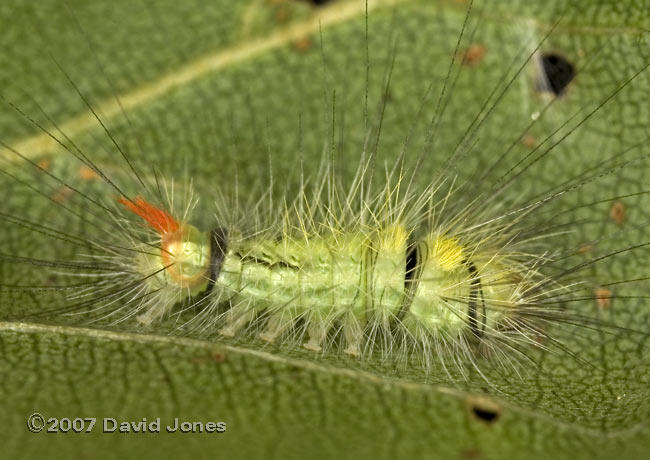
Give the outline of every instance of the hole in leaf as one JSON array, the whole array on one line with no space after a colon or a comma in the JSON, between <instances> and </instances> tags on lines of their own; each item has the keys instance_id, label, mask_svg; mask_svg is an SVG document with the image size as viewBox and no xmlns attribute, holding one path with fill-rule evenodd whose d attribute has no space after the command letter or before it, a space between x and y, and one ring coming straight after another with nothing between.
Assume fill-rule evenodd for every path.
<instances>
[{"instance_id":1,"label":"hole in leaf","mask_svg":"<svg viewBox=\"0 0 650 460\"><path fill-rule=\"evenodd\" d=\"M322 6L328 3L330 3L334 0L305 0L306 2L311 4L315 6Z\"/></svg>"},{"instance_id":2,"label":"hole in leaf","mask_svg":"<svg viewBox=\"0 0 650 460\"><path fill-rule=\"evenodd\" d=\"M491 423L497 420L499 415L498 413L491 410L488 410L477 407L473 407L473 412L475 416L484 421L488 423Z\"/></svg>"},{"instance_id":3,"label":"hole in leaf","mask_svg":"<svg viewBox=\"0 0 650 460\"><path fill-rule=\"evenodd\" d=\"M555 53L544 53L541 58L541 75L537 86L540 91L547 91L551 92L556 96L560 96L564 93L566 88L575 76L575 66L565 58L559 54Z\"/></svg>"},{"instance_id":4,"label":"hole in leaf","mask_svg":"<svg viewBox=\"0 0 650 460\"><path fill-rule=\"evenodd\" d=\"M477 396L467 397L467 407L472 417L481 422L491 425L498 421L501 415L501 407L494 401L485 397Z\"/></svg>"}]
</instances>

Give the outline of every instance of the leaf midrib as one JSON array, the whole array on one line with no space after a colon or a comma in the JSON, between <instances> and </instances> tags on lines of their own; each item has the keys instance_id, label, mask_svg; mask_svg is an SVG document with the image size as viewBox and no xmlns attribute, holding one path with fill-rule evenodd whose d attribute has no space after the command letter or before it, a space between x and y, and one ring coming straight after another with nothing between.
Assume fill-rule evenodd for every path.
<instances>
[{"instance_id":1,"label":"leaf midrib","mask_svg":"<svg viewBox=\"0 0 650 460\"><path fill-rule=\"evenodd\" d=\"M274 31L263 37L258 37L238 43L228 48L196 58L185 65L152 81L139 86L123 94L109 97L92 108L104 120L111 119L119 114L151 101L177 88L188 84L224 67L250 59L264 52L275 49L323 29L366 14L366 2L339 2L304 20ZM59 153L63 151L54 137L48 133L43 131L12 144L10 149L4 147L0 148L0 156L19 162L22 158L12 153L12 149L29 158L34 158L47 153ZM88 109L82 113L58 124L56 130L65 133L69 138L99 126L92 110ZM368 12L384 7L393 6L406 0L368 0L367 5Z\"/></svg>"}]
</instances>

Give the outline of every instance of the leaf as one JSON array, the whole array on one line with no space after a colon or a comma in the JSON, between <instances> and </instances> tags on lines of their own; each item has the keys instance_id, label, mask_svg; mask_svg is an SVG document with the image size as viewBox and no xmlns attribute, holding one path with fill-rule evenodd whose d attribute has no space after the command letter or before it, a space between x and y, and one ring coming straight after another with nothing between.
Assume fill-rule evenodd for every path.
<instances>
[{"instance_id":1,"label":"leaf","mask_svg":"<svg viewBox=\"0 0 650 460\"><path fill-rule=\"evenodd\" d=\"M200 197L233 188L235 173L242 193L265 189L272 164L275 191L294 193L299 185L296 167L301 156L307 173L314 176L335 138L336 168L343 182L351 180L360 160L366 134L379 132L377 163L392 165L408 139L407 154L413 160L425 139L465 15L463 2L368 1L369 72L366 76L365 1L334 1L324 8L313 8L306 2L224 0L220 2L95 2L8 2L0 7L3 41L2 95L26 115L6 104L0 114L0 140L82 189L112 199L100 182L80 171L78 162L28 118L71 145L77 145L125 188L138 187L117 148L92 113L92 106L117 143L150 178L153 163L164 177L191 177ZM398 370L381 363L360 364L341 358L314 359L308 352L286 353L243 341L208 340L169 334L170 323L146 332L129 325L86 327L69 317L26 322L25 315L68 303L64 291L3 292L0 328L2 392L6 412L1 424L5 449L12 458L41 456L56 450L66 457L199 456L329 458L347 453L350 457L517 458L641 458L648 448L650 401L646 345L621 334L604 335L601 347L586 339L579 355L603 368L601 373L565 356L540 354L548 374L504 381L498 388L456 387L415 370ZM637 2L584 1L568 5L558 2L476 2L460 52L471 42L485 49L478 61L467 63L445 91L450 96L442 121L418 171L419 186L435 175L496 85L498 95L549 31L541 49L558 52L575 63L579 73L564 96L550 106L528 133L534 141L558 145L515 183L513 197L551 194L552 189L648 137L650 73L641 73L566 139L567 130L553 133L569 117L577 124L650 61L647 50L649 19ZM625 199L626 221L622 231L608 216L610 202L579 208L587 203L642 191L648 161L621 169L568 195L548 212L561 222L587 220L576 232L555 236L552 242L562 248L599 239L594 257L643 241L649 198L641 194ZM455 159L459 181L487 168L549 102L535 89L539 71L529 64L505 91L475 137L476 147ZM84 219L66 221L59 208L30 189L3 176L4 213L56 224L72 234L98 236ZM3 225L3 254L67 261L79 256L77 247L15 225ZM104 417L122 421L161 420L162 430L174 420L227 422L226 433L101 433ZM585 275L592 286L644 276L648 251L640 248L594 267ZM30 433L25 424L33 411L53 418L97 417L98 424L91 433ZM601 313L604 320L647 331L650 322L644 300L622 302L615 298L612 309ZM2 265L2 284L46 285L55 272L6 260ZM2 169L34 185L44 182L42 171L33 172L5 147ZM197 224L212 222L212 201L203 198L195 212ZM62 201L78 199L55 185L47 193ZM530 150L524 143L516 143L511 159L523 158ZM625 285L622 295L644 295L643 285ZM498 414L492 424L476 416L479 411ZM506 173L513 162L499 162L495 176ZM385 113L380 103L390 74ZM83 218L91 218L97 208L84 206ZM593 312L593 302L584 302L583 311ZM636 154L648 153L644 144Z\"/></svg>"}]
</instances>

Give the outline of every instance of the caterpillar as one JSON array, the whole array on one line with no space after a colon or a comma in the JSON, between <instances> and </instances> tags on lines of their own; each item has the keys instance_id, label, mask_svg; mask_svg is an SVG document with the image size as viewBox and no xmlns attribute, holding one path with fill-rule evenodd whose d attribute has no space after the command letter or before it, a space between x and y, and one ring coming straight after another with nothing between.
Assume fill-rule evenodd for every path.
<instances>
[{"instance_id":1,"label":"caterpillar","mask_svg":"<svg viewBox=\"0 0 650 460\"><path fill-rule=\"evenodd\" d=\"M294 352L313 360L343 355L348 366L363 366L378 359L416 366L424 379L469 380L472 372L494 384L500 373L518 375L547 352L558 353L581 364L590 363L569 346L564 335L585 336L626 333L643 342L648 328L619 326L581 312L575 303L602 299L604 294L585 294L584 270L609 261L618 252L644 253L645 242L614 249L586 261L576 244L554 247L581 222L560 220L561 215L573 208L560 206L567 196L601 186L623 171L647 166L645 139L613 150L610 157L593 161L574 175L535 192L527 191L524 179L552 157L565 140L645 74L646 62L621 79L596 101L596 107L564 118L558 130L577 117L578 122L563 132L554 131L512 160L507 157L520 142L504 148L485 163L475 165L480 129L522 75L525 67L554 60L539 55L544 39L522 53L512 73L503 77L457 144L437 157L445 159L430 177L422 178L428 153L436 150L434 133L444 128L443 111L457 80L482 56L479 48L460 57L460 44L453 51L433 119L425 131L421 154L408 166L410 137L380 178L377 152L392 83L390 63L385 66L375 121L364 111L365 131L355 174L344 178L334 154L336 141L328 141L323 166L313 182L303 173L293 193L278 194L274 184L261 194L249 182L247 194L238 189L230 201L220 187L201 187L217 197L195 199L192 191L180 198L172 181L166 187L157 170L142 171L63 66L59 69L93 116L101 135L120 159L120 171L105 167L91 154L46 115L50 128L39 122L40 110L30 113L3 97L12 115L54 140L70 157L71 164L84 167L92 179L77 187L64 173L53 172L13 144L2 142L7 154L36 172L32 175L6 167L6 176L58 205L56 209L88 227L99 226L97 236L66 233L65 222L54 225L10 211L3 214L4 221L40 234L40 245L65 242L75 248L67 261L8 253L2 259L12 267L22 263L59 270L54 277L83 280L50 286L5 283L4 289L37 294L52 288L65 296L62 307L35 312L38 317L62 313L104 325L150 330L167 323L173 333L194 334L217 341L240 340L254 347L278 347L278 353ZM556 93L532 118L531 127L570 89L553 82L536 81L533 86ZM333 94L328 129L336 132L336 98ZM530 126L509 135L519 142L530 132ZM618 199L627 192L599 198L593 206ZM64 194L53 196L38 180ZM407 129L419 130L418 118ZM217 200L216 211L204 205ZM156 162L147 152L143 161ZM466 33L464 21L458 44ZM496 366L496 375L483 367ZM601 236L589 244L609 240ZM74 198L83 204L68 205Z\"/></svg>"},{"instance_id":2,"label":"caterpillar","mask_svg":"<svg viewBox=\"0 0 650 460\"><path fill-rule=\"evenodd\" d=\"M268 235L244 237L238 229L217 227L209 232L201 232L190 224L180 222L164 210L154 207L141 197L131 200L120 198L120 203L147 222L157 235L147 246L158 248L153 254L143 245L137 255L119 263L127 267L136 267L131 297L147 296L134 309L143 313L137 319L145 325L165 316L174 304L198 295L210 298L201 300L210 322L222 325L219 333L232 337L252 322L264 322L261 339L272 343L302 321L302 331L292 334L307 337L303 347L320 352L329 332L338 327L345 342L345 353L360 356L362 346L371 347L375 337L396 334L387 341L405 342L411 336L415 345L428 349L461 342L470 336L478 339L484 335L499 335L499 329L526 328L524 324L515 325L527 303L534 304L533 287L539 277L533 268L520 263L495 242L488 239L464 244L438 227L431 233L409 242L411 231L394 215L385 223L378 221L364 229L337 228L310 215L284 216L283 222L312 221L301 228L293 224L284 225L279 239ZM219 307L225 305L222 323L219 319ZM335 213L334 219L340 220L341 213Z\"/></svg>"}]
</instances>

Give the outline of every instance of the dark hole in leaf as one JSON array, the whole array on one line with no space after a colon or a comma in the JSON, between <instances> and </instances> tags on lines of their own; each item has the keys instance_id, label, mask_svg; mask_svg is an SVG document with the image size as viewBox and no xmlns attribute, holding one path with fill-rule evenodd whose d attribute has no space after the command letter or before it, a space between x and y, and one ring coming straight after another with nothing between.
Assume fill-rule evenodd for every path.
<instances>
[{"instance_id":1,"label":"dark hole in leaf","mask_svg":"<svg viewBox=\"0 0 650 460\"><path fill-rule=\"evenodd\" d=\"M468 397L466 401L468 410L473 417L481 422L488 424L493 424L501 417L501 409L499 405L491 399L479 396Z\"/></svg>"},{"instance_id":2,"label":"dark hole in leaf","mask_svg":"<svg viewBox=\"0 0 650 460\"><path fill-rule=\"evenodd\" d=\"M321 6L331 2L333 0L306 0L307 2L317 6Z\"/></svg>"},{"instance_id":3,"label":"dark hole in leaf","mask_svg":"<svg viewBox=\"0 0 650 460\"><path fill-rule=\"evenodd\" d=\"M549 53L542 55L541 64L543 74L540 79L538 87L542 90L551 91L557 96L562 95L567 86L575 78L575 66L561 55L554 53Z\"/></svg>"},{"instance_id":4,"label":"dark hole in leaf","mask_svg":"<svg viewBox=\"0 0 650 460\"><path fill-rule=\"evenodd\" d=\"M485 409L477 407L473 407L472 412L480 419L488 423L492 423L496 421L499 417L499 413L489 409Z\"/></svg>"}]
</instances>

